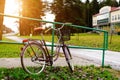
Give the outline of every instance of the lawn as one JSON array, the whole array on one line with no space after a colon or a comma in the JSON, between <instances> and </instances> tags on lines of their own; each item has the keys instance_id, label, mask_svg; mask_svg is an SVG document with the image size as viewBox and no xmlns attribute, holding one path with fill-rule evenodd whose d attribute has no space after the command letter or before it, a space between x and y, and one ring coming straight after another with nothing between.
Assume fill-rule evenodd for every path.
<instances>
[{"instance_id":1,"label":"lawn","mask_svg":"<svg viewBox=\"0 0 120 80\"><path fill-rule=\"evenodd\" d=\"M103 45L103 35L93 34L88 34L84 33L86 34L76 34L72 35L70 41L66 41L67 44L72 45L76 45L90 47L94 47L101 48ZM19 57L20 53L21 46L22 48L23 46L24 45L12 44L1 44L0 42L0 54L1 52L0 58L5 57L9 58L10 57ZM108 50L117 51L119 51L120 53L120 44L119 46L120 40L120 36L114 35L112 39L112 43L110 44L109 42L108 49ZM52 38L51 35L46 35L44 36L45 40L50 41L51 41ZM39 39L42 37L38 36L35 36L31 37L27 36L23 36L21 37L28 38ZM14 41L4 38L3 39L4 41L8 41L12 42ZM57 40L55 35L55 37L55 43ZM109 38L110 40L110 37Z\"/></svg>"},{"instance_id":2,"label":"lawn","mask_svg":"<svg viewBox=\"0 0 120 80\"><path fill-rule=\"evenodd\" d=\"M90 66L84 66L86 67L80 66L82 67L78 66L75 66L75 71L72 73L71 74L68 68L69 67L56 67L50 68L52 67L47 67L47 69L45 71L38 75L30 75L24 72L22 68L14 68L8 69L4 68L0 68L0 80L119 80L120 76L118 76L120 73L120 72L116 71L111 70L113 69L105 68L96 67L92 65Z\"/></svg>"},{"instance_id":3,"label":"lawn","mask_svg":"<svg viewBox=\"0 0 120 80\"><path fill-rule=\"evenodd\" d=\"M14 44L0 44L0 58L7 58L20 57L20 48L21 50L22 45Z\"/></svg>"},{"instance_id":4,"label":"lawn","mask_svg":"<svg viewBox=\"0 0 120 80\"><path fill-rule=\"evenodd\" d=\"M103 35L93 34L82 33L80 34L75 34L71 36L70 37L70 41L66 41L67 44L72 45L83 46L87 47L102 48L103 46L103 38L104 40ZM119 46L120 40L120 36L118 35L114 35L112 38L112 42L110 43L109 41L108 46L108 50L115 51L119 51L120 53L120 44ZM52 38L51 35L45 35L44 37L46 41L51 41ZM42 37L38 36L35 36L31 37L27 36L23 36L21 37L28 38L39 39ZM110 36L108 37L109 39L108 40L110 41ZM57 39L56 40L56 35L55 38L55 43Z\"/></svg>"},{"instance_id":5,"label":"lawn","mask_svg":"<svg viewBox=\"0 0 120 80\"><path fill-rule=\"evenodd\" d=\"M18 44L20 45L16 44L4 44L0 43L0 58L9 58L20 57L20 52L21 48L23 45ZM5 41L14 42L14 41L4 38L2 39Z\"/></svg>"}]
</instances>

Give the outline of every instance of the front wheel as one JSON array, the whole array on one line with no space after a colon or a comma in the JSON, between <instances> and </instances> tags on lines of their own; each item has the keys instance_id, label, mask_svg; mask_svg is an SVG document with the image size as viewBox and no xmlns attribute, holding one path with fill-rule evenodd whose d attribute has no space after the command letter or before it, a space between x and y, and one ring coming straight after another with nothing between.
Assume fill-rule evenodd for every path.
<instances>
[{"instance_id":1,"label":"front wheel","mask_svg":"<svg viewBox=\"0 0 120 80\"><path fill-rule=\"evenodd\" d=\"M64 54L68 65L71 72L75 71L74 70L74 67L72 57L68 47L65 45L63 47Z\"/></svg>"},{"instance_id":2,"label":"front wheel","mask_svg":"<svg viewBox=\"0 0 120 80\"><path fill-rule=\"evenodd\" d=\"M44 69L46 65L46 60L45 62L46 59L45 52L42 46L40 45L39 44L39 43L32 42L28 44L24 46L24 47L21 53L21 63L23 68L27 73L32 74L37 74L41 73Z\"/></svg>"}]
</instances>

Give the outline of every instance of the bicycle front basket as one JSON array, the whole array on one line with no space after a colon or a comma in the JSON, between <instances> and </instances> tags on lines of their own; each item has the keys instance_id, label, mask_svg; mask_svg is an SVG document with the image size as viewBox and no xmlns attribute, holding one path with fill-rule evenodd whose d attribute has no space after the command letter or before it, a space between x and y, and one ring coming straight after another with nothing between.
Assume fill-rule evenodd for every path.
<instances>
[{"instance_id":1,"label":"bicycle front basket","mask_svg":"<svg viewBox=\"0 0 120 80\"><path fill-rule=\"evenodd\" d=\"M61 30L62 37L63 41L69 41L70 39L70 30Z\"/></svg>"}]
</instances>

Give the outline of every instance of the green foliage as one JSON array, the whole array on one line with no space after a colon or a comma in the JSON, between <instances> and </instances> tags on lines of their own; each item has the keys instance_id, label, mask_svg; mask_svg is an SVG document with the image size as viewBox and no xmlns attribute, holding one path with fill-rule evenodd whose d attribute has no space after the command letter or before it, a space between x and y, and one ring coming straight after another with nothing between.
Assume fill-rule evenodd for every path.
<instances>
[{"instance_id":1,"label":"green foliage","mask_svg":"<svg viewBox=\"0 0 120 80\"><path fill-rule=\"evenodd\" d=\"M102 0L104 1L100 2L100 7L106 6L117 7L119 6L119 2L118 4L117 0Z\"/></svg>"},{"instance_id":2,"label":"green foliage","mask_svg":"<svg viewBox=\"0 0 120 80\"><path fill-rule=\"evenodd\" d=\"M53 13L54 13L56 18L55 17L55 21L60 22L70 22L74 24L85 25L85 23L84 16L85 18L84 9L83 3L79 0L55 0L52 4L51 9Z\"/></svg>"},{"instance_id":3,"label":"green foliage","mask_svg":"<svg viewBox=\"0 0 120 80\"><path fill-rule=\"evenodd\" d=\"M100 6L98 1L96 0L92 0L91 5L92 14L100 13L99 12Z\"/></svg>"},{"instance_id":4,"label":"green foliage","mask_svg":"<svg viewBox=\"0 0 120 80\"><path fill-rule=\"evenodd\" d=\"M119 79L115 76L114 72L113 74L108 71L108 70L97 67L96 67L92 65L93 66L84 66L78 67L80 66L75 66L75 71L72 73L71 74L68 68L69 67L56 67L50 68L52 67L47 67L47 69L45 71L38 75L30 75L24 72L22 68L9 68L11 69L0 68L0 79L3 80L1 79L10 80L117 80Z\"/></svg>"},{"instance_id":5,"label":"green foliage","mask_svg":"<svg viewBox=\"0 0 120 80\"><path fill-rule=\"evenodd\" d=\"M0 58L9 58L20 57L20 50L22 46L23 45L13 44L0 44Z\"/></svg>"},{"instance_id":6,"label":"green foliage","mask_svg":"<svg viewBox=\"0 0 120 80\"><path fill-rule=\"evenodd\" d=\"M111 69L113 68L109 65L105 65L107 66L104 66L104 68L108 68Z\"/></svg>"},{"instance_id":7,"label":"green foliage","mask_svg":"<svg viewBox=\"0 0 120 80\"><path fill-rule=\"evenodd\" d=\"M120 6L120 0L119 1L118 6Z\"/></svg>"}]
</instances>

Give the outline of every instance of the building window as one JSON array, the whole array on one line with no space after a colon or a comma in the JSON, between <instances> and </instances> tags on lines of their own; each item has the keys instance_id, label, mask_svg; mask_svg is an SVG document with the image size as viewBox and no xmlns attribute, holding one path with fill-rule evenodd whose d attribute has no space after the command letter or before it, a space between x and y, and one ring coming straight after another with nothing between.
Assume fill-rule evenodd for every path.
<instances>
[{"instance_id":1,"label":"building window","mask_svg":"<svg viewBox=\"0 0 120 80\"><path fill-rule=\"evenodd\" d=\"M115 20L117 20L117 16L115 14Z\"/></svg>"},{"instance_id":2,"label":"building window","mask_svg":"<svg viewBox=\"0 0 120 80\"><path fill-rule=\"evenodd\" d=\"M118 14L118 20L120 20L120 14Z\"/></svg>"},{"instance_id":3,"label":"building window","mask_svg":"<svg viewBox=\"0 0 120 80\"><path fill-rule=\"evenodd\" d=\"M112 21L114 21L114 16L112 16Z\"/></svg>"}]
</instances>

